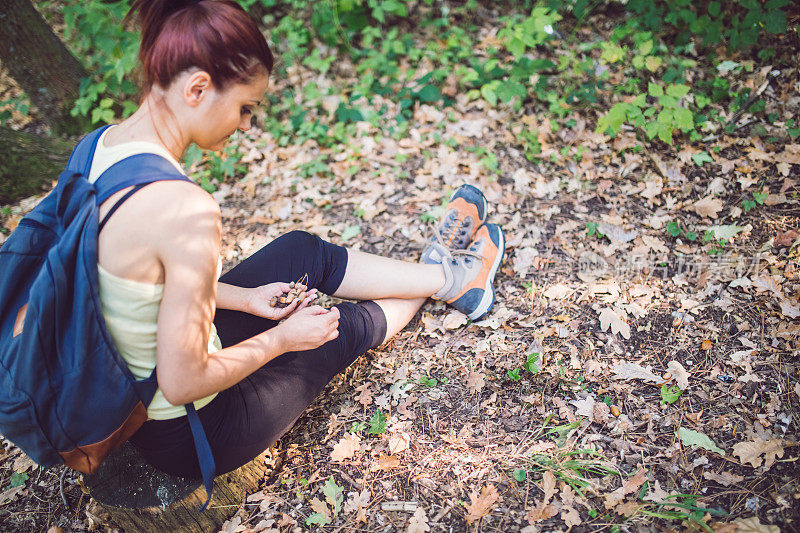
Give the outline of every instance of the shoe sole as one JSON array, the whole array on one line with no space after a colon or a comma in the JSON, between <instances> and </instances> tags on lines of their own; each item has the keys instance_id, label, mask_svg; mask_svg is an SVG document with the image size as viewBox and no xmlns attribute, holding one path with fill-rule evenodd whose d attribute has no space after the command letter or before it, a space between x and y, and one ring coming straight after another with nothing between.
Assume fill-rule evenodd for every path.
<instances>
[{"instance_id":1,"label":"shoe sole","mask_svg":"<svg viewBox=\"0 0 800 533\"><path fill-rule=\"evenodd\" d=\"M493 264L487 277L487 284L484 289L484 293L482 298L475 310L471 313L467 315L470 320L476 320L488 314L494 305L495 295L493 283L497 270L503 259L505 250L505 240L503 230L498 225L500 240L497 247L500 251Z\"/></svg>"}]
</instances>

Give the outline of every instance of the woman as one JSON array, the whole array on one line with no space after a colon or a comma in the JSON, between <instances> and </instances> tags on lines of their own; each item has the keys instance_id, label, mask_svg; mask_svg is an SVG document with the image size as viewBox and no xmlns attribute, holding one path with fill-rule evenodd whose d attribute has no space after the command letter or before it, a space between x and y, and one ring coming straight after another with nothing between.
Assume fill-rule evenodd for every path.
<instances>
[{"instance_id":1,"label":"woman","mask_svg":"<svg viewBox=\"0 0 800 533\"><path fill-rule=\"evenodd\" d=\"M488 312L494 301L493 279L505 249L502 232L497 225L484 224L487 204L477 188L465 186L458 190L419 264L403 262L345 249L302 231L283 235L218 279L221 224L219 206L199 187L184 181L160 181L141 189L115 211L99 237L100 295L108 327L117 347L136 377L145 379L156 366L159 389L148 410L149 419L131 440L149 463L170 474L193 478L201 475L184 406L193 401L209 441L219 474L238 468L275 442L293 423L332 377L369 349L379 345L406 325L429 296L445 300L475 319ZM180 169L179 160L191 142L205 149L218 150L236 130L249 130L252 111L267 89L273 56L255 23L239 5L229 0L135 0L130 14L138 17L143 35L140 56L144 80L142 105L130 118L104 131L91 165L90 182L118 160L139 153L157 153ZM308 275L308 298L282 309L269 306L270 299L289 290L288 282ZM361 302L340 304L329 309L309 304L317 291ZM127 191L121 191L100 206L101 219Z\"/></svg>"}]
</instances>

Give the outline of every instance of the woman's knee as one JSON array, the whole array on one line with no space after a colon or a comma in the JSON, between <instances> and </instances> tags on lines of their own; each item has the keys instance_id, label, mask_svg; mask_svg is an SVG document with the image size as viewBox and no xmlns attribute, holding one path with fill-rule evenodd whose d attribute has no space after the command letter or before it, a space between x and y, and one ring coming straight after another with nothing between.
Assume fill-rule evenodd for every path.
<instances>
[{"instance_id":1,"label":"woman's knee","mask_svg":"<svg viewBox=\"0 0 800 533\"><path fill-rule=\"evenodd\" d=\"M277 238L276 242L295 250L302 249L312 249L320 245L321 239L317 236L304 230L293 230Z\"/></svg>"}]
</instances>

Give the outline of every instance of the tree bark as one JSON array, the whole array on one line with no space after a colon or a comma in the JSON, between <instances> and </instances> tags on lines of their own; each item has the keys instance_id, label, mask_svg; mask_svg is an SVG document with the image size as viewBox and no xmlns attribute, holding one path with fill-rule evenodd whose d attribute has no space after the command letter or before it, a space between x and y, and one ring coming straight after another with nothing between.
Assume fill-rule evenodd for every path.
<instances>
[{"instance_id":1,"label":"tree bark","mask_svg":"<svg viewBox=\"0 0 800 533\"><path fill-rule=\"evenodd\" d=\"M6 127L0 127L0 188L0 204L12 203L21 198L35 194L51 184L65 168L67 160L73 147L72 143L56 138L42 137L37 135L16 131Z\"/></svg>"},{"instance_id":2,"label":"tree bark","mask_svg":"<svg viewBox=\"0 0 800 533\"><path fill-rule=\"evenodd\" d=\"M206 500L206 492L199 480L194 482L162 473L145 463L133 446L127 443L107 457L97 474L84 477L85 486L89 489L94 502L87 511L106 524L115 526L125 533L199 533L219 531L223 523L238 511L247 496L257 491L268 469L267 459L271 452L266 451L245 465L234 471L215 478L212 502L205 512L200 513L199 509Z\"/></svg>"},{"instance_id":3,"label":"tree bark","mask_svg":"<svg viewBox=\"0 0 800 533\"><path fill-rule=\"evenodd\" d=\"M55 34L29 0L1 0L0 5L0 60L9 71L11 76L22 88L56 134L79 134L85 126L83 119L70 116L69 111L79 94L81 79L87 76L85 69Z\"/></svg>"}]
</instances>

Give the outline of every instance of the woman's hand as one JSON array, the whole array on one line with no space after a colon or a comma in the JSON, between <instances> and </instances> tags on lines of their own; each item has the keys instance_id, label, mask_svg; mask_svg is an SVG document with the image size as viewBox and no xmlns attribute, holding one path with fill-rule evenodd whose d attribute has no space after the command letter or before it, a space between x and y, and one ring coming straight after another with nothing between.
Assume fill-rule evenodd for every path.
<instances>
[{"instance_id":1,"label":"woman's hand","mask_svg":"<svg viewBox=\"0 0 800 533\"><path fill-rule=\"evenodd\" d=\"M282 344L286 352L309 350L316 348L338 337L338 329L340 314L337 307L326 309L318 305L314 305L296 311L283 322L271 330L279 332Z\"/></svg>"},{"instance_id":2,"label":"woman's hand","mask_svg":"<svg viewBox=\"0 0 800 533\"><path fill-rule=\"evenodd\" d=\"M251 314L265 318L275 320L280 320L288 316L294 312L307 307L315 298L317 294L317 289L311 289L303 301L296 300L285 308L273 307L270 304L270 300L274 297L281 296L289 292L290 288L289 283L277 282L253 288L246 289L245 302L245 311ZM301 290L306 291L307 287L301 284L296 284Z\"/></svg>"}]
</instances>

